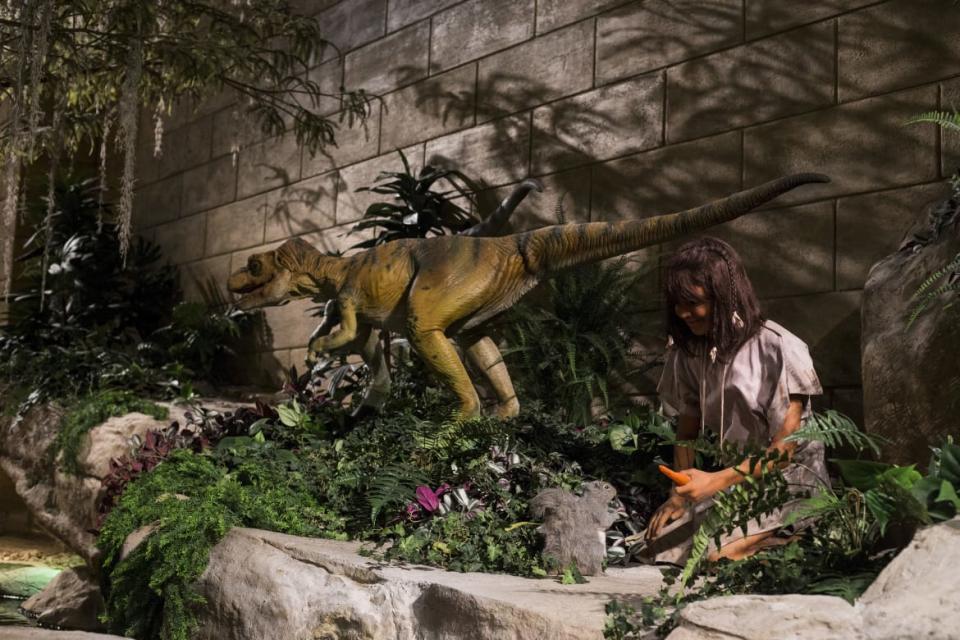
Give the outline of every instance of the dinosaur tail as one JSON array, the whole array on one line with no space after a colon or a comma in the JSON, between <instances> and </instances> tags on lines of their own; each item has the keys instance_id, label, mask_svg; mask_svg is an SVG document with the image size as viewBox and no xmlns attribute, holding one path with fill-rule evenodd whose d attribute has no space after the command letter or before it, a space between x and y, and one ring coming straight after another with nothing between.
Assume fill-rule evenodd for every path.
<instances>
[{"instance_id":1,"label":"dinosaur tail","mask_svg":"<svg viewBox=\"0 0 960 640\"><path fill-rule=\"evenodd\" d=\"M540 275L564 268L610 258L660 243L734 219L803 184L830 182L827 176L814 173L801 173L783 177L705 205L685 211L637 220L612 223L601 222L550 226L522 234L518 238L519 247L528 270Z\"/></svg>"},{"instance_id":2,"label":"dinosaur tail","mask_svg":"<svg viewBox=\"0 0 960 640\"><path fill-rule=\"evenodd\" d=\"M458 235L478 237L490 237L499 235L515 209L531 190L535 190L539 192L543 192L543 185L536 179L526 179L518 186L503 200L495 211L478 224L463 231Z\"/></svg>"}]
</instances>

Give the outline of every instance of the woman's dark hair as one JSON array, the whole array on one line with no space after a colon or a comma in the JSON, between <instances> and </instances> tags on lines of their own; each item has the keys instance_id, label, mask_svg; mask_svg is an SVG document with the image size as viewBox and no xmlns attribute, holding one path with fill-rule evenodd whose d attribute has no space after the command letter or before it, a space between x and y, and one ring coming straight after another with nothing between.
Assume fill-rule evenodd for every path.
<instances>
[{"instance_id":1,"label":"woman's dark hair","mask_svg":"<svg viewBox=\"0 0 960 640\"><path fill-rule=\"evenodd\" d=\"M759 331L764 320L753 288L738 254L728 243L712 237L701 237L685 244L667 261L665 279L667 332L685 353L693 355L710 346L716 346L719 360L727 362L745 341ZM694 286L703 287L707 300L712 302L712 327L706 336L695 336L685 322L676 315L675 308L678 303L699 304L705 301L692 290ZM734 322L734 312L741 322Z\"/></svg>"}]
</instances>

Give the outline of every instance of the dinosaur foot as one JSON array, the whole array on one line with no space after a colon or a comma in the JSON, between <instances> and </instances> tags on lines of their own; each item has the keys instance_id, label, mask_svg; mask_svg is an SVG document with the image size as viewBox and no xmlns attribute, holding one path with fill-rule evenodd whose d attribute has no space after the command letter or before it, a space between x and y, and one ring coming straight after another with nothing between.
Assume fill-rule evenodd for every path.
<instances>
[{"instance_id":1,"label":"dinosaur foot","mask_svg":"<svg viewBox=\"0 0 960 640\"><path fill-rule=\"evenodd\" d=\"M493 416L502 419L507 419L515 417L519 414L519 410L520 406L517 398L513 397L506 401L497 404L493 409L491 413Z\"/></svg>"}]
</instances>

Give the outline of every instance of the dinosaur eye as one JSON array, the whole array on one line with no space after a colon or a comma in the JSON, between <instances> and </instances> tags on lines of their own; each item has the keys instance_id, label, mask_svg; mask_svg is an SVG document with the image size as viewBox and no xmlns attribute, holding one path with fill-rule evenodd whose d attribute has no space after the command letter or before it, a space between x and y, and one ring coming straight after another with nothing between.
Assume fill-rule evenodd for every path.
<instances>
[{"instance_id":1,"label":"dinosaur eye","mask_svg":"<svg viewBox=\"0 0 960 640\"><path fill-rule=\"evenodd\" d=\"M261 276L262 269L262 265L260 261L253 258L251 258L248 262L247 270L252 276L257 277Z\"/></svg>"}]
</instances>

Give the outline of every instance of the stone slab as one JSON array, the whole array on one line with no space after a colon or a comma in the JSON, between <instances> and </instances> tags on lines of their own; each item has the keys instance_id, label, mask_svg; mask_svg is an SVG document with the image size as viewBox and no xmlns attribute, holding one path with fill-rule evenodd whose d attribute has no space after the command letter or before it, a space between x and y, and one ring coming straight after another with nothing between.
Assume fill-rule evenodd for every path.
<instances>
[{"instance_id":1,"label":"stone slab","mask_svg":"<svg viewBox=\"0 0 960 640\"><path fill-rule=\"evenodd\" d=\"M391 32L418 21L457 3L461 0L388 0L387 31Z\"/></svg>"},{"instance_id":2,"label":"stone slab","mask_svg":"<svg viewBox=\"0 0 960 640\"><path fill-rule=\"evenodd\" d=\"M306 178L367 159L377 155L379 145L380 127L380 117L375 108L374 113L362 122L358 121L351 123L347 116L341 121L339 116L331 117L337 123L336 138L336 145L327 145L312 156L304 149L301 177Z\"/></svg>"},{"instance_id":3,"label":"stone slab","mask_svg":"<svg viewBox=\"0 0 960 640\"><path fill-rule=\"evenodd\" d=\"M338 180L337 172L330 172L268 192L266 197L264 241L281 240L330 227L335 223L335 211Z\"/></svg>"},{"instance_id":4,"label":"stone slab","mask_svg":"<svg viewBox=\"0 0 960 640\"><path fill-rule=\"evenodd\" d=\"M703 232L670 243L668 251L673 252L684 242L698 236L713 236L730 243L740 255L758 297L762 298L781 297L834 291L834 206L828 201L808 205L751 212L735 220L709 228Z\"/></svg>"},{"instance_id":5,"label":"stone slab","mask_svg":"<svg viewBox=\"0 0 960 640\"><path fill-rule=\"evenodd\" d=\"M876 0L820 0L816 2L786 3L781 0L750 0L746 5L746 38L750 40L775 32L781 31L814 21L826 19L871 3Z\"/></svg>"},{"instance_id":6,"label":"stone slab","mask_svg":"<svg viewBox=\"0 0 960 640\"><path fill-rule=\"evenodd\" d=\"M472 178L491 186L510 184L528 176L530 133L530 116L525 114L500 119L463 131L426 142L426 164L459 169Z\"/></svg>"},{"instance_id":7,"label":"stone slab","mask_svg":"<svg viewBox=\"0 0 960 640\"><path fill-rule=\"evenodd\" d=\"M906 233L926 212L927 208L948 194L949 188L944 182L839 199L837 205L837 288L841 290L863 287L870 269L875 263L898 248Z\"/></svg>"},{"instance_id":8,"label":"stone slab","mask_svg":"<svg viewBox=\"0 0 960 640\"><path fill-rule=\"evenodd\" d=\"M815 638L819 640L864 640L868 637L861 628L862 620L853 606L839 597L789 594L776 596L748 595L736 595L714 598L692 603L683 609L680 615L680 626L668 636L669 640L759 640Z\"/></svg>"},{"instance_id":9,"label":"stone slab","mask_svg":"<svg viewBox=\"0 0 960 640\"><path fill-rule=\"evenodd\" d=\"M428 72L430 33L430 21L424 21L387 36L350 53L345 57L345 75L347 86L358 89L362 88L367 94L380 95L401 86L410 84L427 76Z\"/></svg>"},{"instance_id":10,"label":"stone slab","mask_svg":"<svg viewBox=\"0 0 960 640\"><path fill-rule=\"evenodd\" d=\"M432 17L432 28L430 66L431 74L452 68L531 38L534 30L535 0L470 0L446 10Z\"/></svg>"},{"instance_id":11,"label":"stone slab","mask_svg":"<svg viewBox=\"0 0 960 640\"><path fill-rule=\"evenodd\" d=\"M297 143L295 135L292 132L257 143L244 148L238 153L237 198L245 198L281 186L297 182L301 176L301 149Z\"/></svg>"},{"instance_id":12,"label":"stone slab","mask_svg":"<svg viewBox=\"0 0 960 640\"><path fill-rule=\"evenodd\" d=\"M205 256L214 256L240 249L255 246L264 243L264 228L267 205L266 196L261 194L220 207L207 213Z\"/></svg>"},{"instance_id":13,"label":"stone slab","mask_svg":"<svg viewBox=\"0 0 960 640\"><path fill-rule=\"evenodd\" d=\"M577 165L634 153L658 146L663 143L663 73L655 73L601 88L537 108L533 116L533 137L532 162L534 175L556 172Z\"/></svg>"},{"instance_id":14,"label":"stone slab","mask_svg":"<svg viewBox=\"0 0 960 640\"><path fill-rule=\"evenodd\" d=\"M861 334L860 315L862 291L857 290L761 300L761 308L767 317L779 323L807 343L821 382L825 387L848 386L859 386L861 382L860 338Z\"/></svg>"},{"instance_id":15,"label":"stone slab","mask_svg":"<svg viewBox=\"0 0 960 640\"><path fill-rule=\"evenodd\" d=\"M807 111L834 103L834 31L832 23L819 23L746 45L693 60L667 70L667 138L670 142L693 138Z\"/></svg>"},{"instance_id":16,"label":"stone slab","mask_svg":"<svg viewBox=\"0 0 960 640\"><path fill-rule=\"evenodd\" d=\"M302 106L314 113L321 115L328 115L335 114L343 108L339 99L341 86L349 90L356 90L361 87L345 86L346 79L344 73L344 58L334 58L313 67L307 72L307 80L316 83L322 95L316 103L310 103L303 100L298 101Z\"/></svg>"},{"instance_id":17,"label":"stone slab","mask_svg":"<svg viewBox=\"0 0 960 640\"><path fill-rule=\"evenodd\" d=\"M155 227L153 241L162 248L164 257L172 264L177 265L202 258L204 254L204 242L206 222L206 215L201 213Z\"/></svg>"},{"instance_id":18,"label":"stone slab","mask_svg":"<svg viewBox=\"0 0 960 640\"><path fill-rule=\"evenodd\" d=\"M781 197L777 202L792 203L815 200L838 195L866 192L926 182L937 179L936 131L931 128L907 127L903 124L911 115L933 109L937 100L937 86L928 86L859 101L746 129L744 134L745 185L749 187L786 174L805 171L815 171L831 176L832 183L805 186Z\"/></svg>"},{"instance_id":19,"label":"stone slab","mask_svg":"<svg viewBox=\"0 0 960 640\"><path fill-rule=\"evenodd\" d=\"M622 8L599 16L597 20L597 44L596 81L598 85L680 62L695 56L732 46L742 41L742 0L652 0L645 2L636 2Z\"/></svg>"},{"instance_id":20,"label":"stone slab","mask_svg":"<svg viewBox=\"0 0 960 640\"><path fill-rule=\"evenodd\" d=\"M317 63L335 58L351 50L373 41L385 34L387 0L344 0L327 9L316 14L317 21L323 26L323 34L335 47L324 47Z\"/></svg>"},{"instance_id":21,"label":"stone slab","mask_svg":"<svg viewBox=\"0 0 960 640\"><path fill-rule=\"evenodd\" d=\"M182 175L175 175L167 179L159 181L137 189L134 195L133 210L133 226L137 231L176 219L180 213L182 186Z\"/></svg>"},{"instance_id":22,"label":"stone slab","mask_svg":"<svg viewBox=\"0 0 960 640\"><path fill-rule=\"evenodd\" d=\"M955 636L960 626L960 592L956 588L956 569L960 554L960 517L950 521L918 531L911 542L883 571L857 602L871 640L893 640L899 638L933 638L945 640Z\"/></svg>"},{"instance_id":23,"label":"stone slab","mask_svg":"<svg viewBox=\"0 0 960 640\"><path fill-rule=\"evenodd\" d=\"M615 221L670 213L697 206L740 190L741 170L741 141L739 132L732 132L648 151L593 166L591 217L592 221Z\"/></svg>"},{"instance_id":24,"label":"stone slab","mask_svg":"<svg viewBox=\"0 0 960 640\"><path fill-rule=\"evenodd\" d=\"M581 22L480 60L477 103L478 118L482 121L528 109L537 105L588 89L592 86L594 46L594 30L592 22Z\"/></svg>"},{"instance_id":25,"label":"stone slab","mask_svg":"<svg viewBox=\"0 0 960 640\"><path fill-rule=\"evenodd\" d=\"M373 640L403 640L417 638L469 638L480 640L499 638L564 640L602 638L605 602L614 597L637 604L642 597L657 592L662 582L660 571L652 567L612 569L582 585L562 585L552 579L534 580L493 574L455 573L425 567L384 565L358 555L358 543L301 538L252 529L234 529L212 550L210 564L198 584L210 604L200 615L201 625L196 637L200 640L224 637L223 621L230 619L230 632L239 637L254 637L266 640L304 636L307 630L333 637L364 637Z\"/></svg>"},{"instance_id":26,"label":"stone slab","mask_svg":"<svg viewBox=\"0 0 960 640\"><path fill-rule=\"evenodd\" d=\"M475 121L477 65L469 64L445 73L437 75L385 96L381 113L382 133L380 143L381 153L456 131L473 125Z\"/></svg>"},{"instance_id":27,"label":"stone slab","mask_svg":"<svg viewBox=\"0 0 960 640\"><path fill-rule=\"evenodd\" d=\"M230 295L226 288L227 280L230 274L230 266L231 253L181 265L180 270L180 284L185 301L216 303L221 300L225 301L230 299Z\"/></svg>"},{"instance_id":28,"label":"stone slab","mask_svg":"<svg viewBox=\"0 0 960 640\"><path fill-rule=\"evenodd\" d=\"M625 4L625 0L538 0L537 7L536 32L539 35L580 20L617 6Z\"/></svg>"},{"instance_id":29,"label":"stone slab","mask_svg":"<svg viewBox=\"0 0 960 640\"><path fill-rule=\"evenodd\" d=\"M183 193L181 203L181 215L187 215L225 204L235 199L237 182L237 171L231 156L224 156L184 173L183 178Z\"/></svg>"},{"instance_id":30,"label":"stone slab","mask_svg":"<svg viewBox=\"0 0 960 640\"><path fill-rule=\"evenodd\" d=\"M960 71L960 38L955 37L960 30L960 11L943 0L892 0L839 17L838 23L838 45L839 97L842 102L957 75Z\"/></svg>"}]
</instances>

